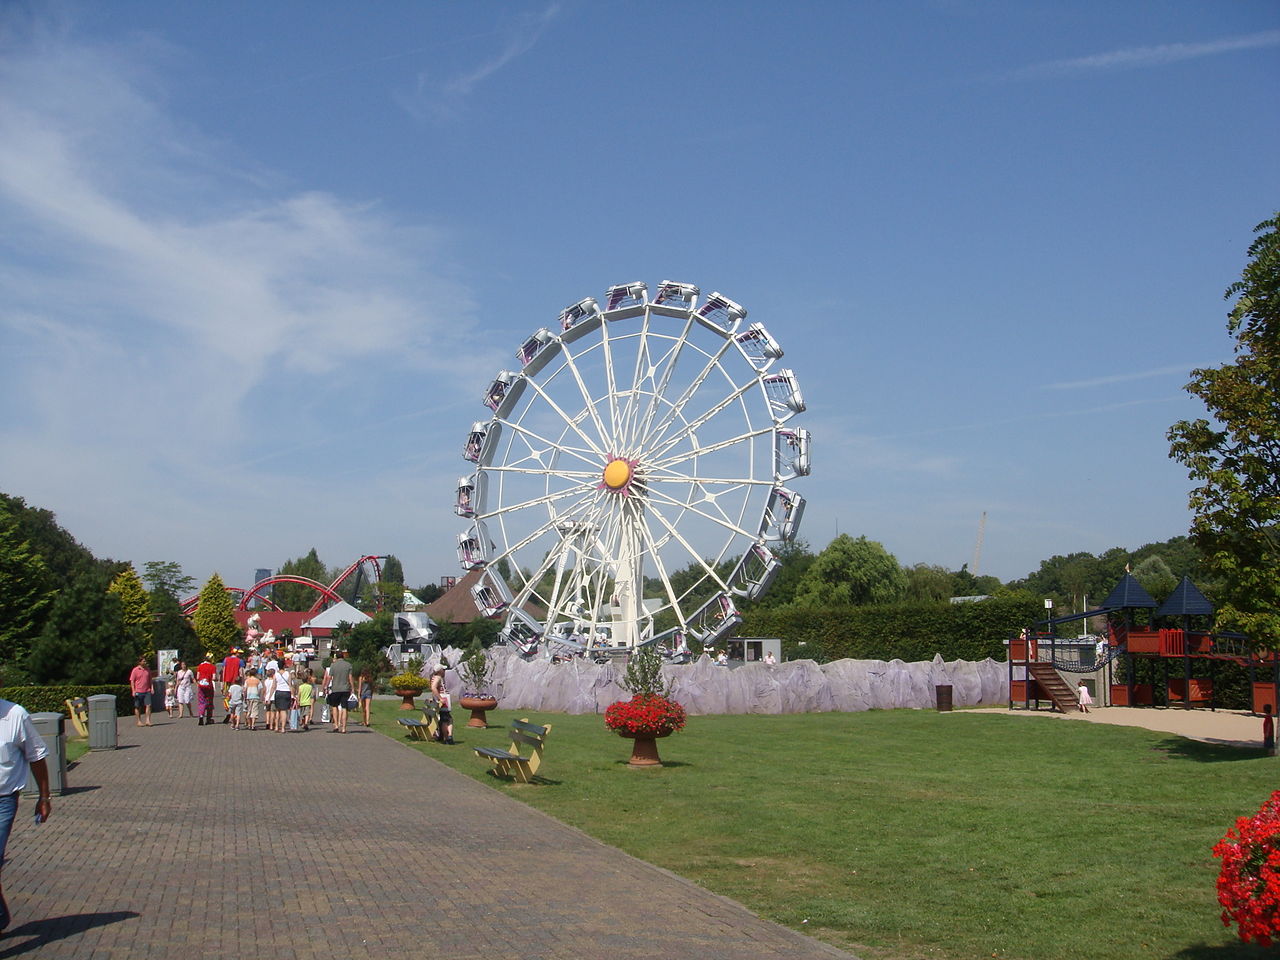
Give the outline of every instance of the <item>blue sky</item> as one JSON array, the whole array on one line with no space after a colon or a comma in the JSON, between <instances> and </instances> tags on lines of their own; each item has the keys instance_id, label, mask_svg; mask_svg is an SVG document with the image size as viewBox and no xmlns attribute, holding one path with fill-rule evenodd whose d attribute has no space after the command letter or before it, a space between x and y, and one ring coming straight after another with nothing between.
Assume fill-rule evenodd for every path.
<instances>
[{"instance_id":1,"label":"blue sky","mask_svg":"<svg viewBox=\"0 0 1280 960\"><path fill-rule=\"evenodd\" d=\"M839 531L881 540L903 563L971 563L981 512L988 514L980 572L1018 578L1052 554L1136 546L1187 532L1187 477L1167 456L1166 427L1201 411L1182 389L1192 368L1230 359L1222 290L1240 274L1253 226L1278 208L1280 8L1269 2L558 3L135 3L0 6L0 489L49 509L99 556L176 560L201 581L215 569L237 584L314 546L330 565L395 552L414 584L456 573L452 492L467 424L487 415L478 397L521 339L575 301L631 279L688 281L737 299L782 342L803 386L815 448L803 537L819 548Z\"/></svg>"}]
</instances>

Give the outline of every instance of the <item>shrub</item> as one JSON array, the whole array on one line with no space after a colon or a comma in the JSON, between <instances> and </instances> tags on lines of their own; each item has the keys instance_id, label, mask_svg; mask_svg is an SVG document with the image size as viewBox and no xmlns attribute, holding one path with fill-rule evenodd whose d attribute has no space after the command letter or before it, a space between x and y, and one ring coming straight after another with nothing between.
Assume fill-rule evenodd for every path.
<instances>
[{"instance_id":1,"label":"shrub","mask_svg":"<svg viewBox=\"0 0 1280 960\"><path fill-rule=\"evenodd\" d=\"M44 712L59 712L67 715L65 700L107 694L116 695L116 712L119 717L132 714L132 694L128 684L98 685L67 685L8 687L0 689L0 696L24 707L31 713Z\"/></svg>"}]
</instances>

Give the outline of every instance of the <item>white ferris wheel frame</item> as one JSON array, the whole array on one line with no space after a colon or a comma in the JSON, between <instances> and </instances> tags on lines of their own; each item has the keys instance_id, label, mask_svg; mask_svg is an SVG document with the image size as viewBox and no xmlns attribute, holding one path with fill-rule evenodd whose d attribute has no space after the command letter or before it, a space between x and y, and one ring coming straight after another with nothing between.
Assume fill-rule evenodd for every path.
<instances>
[{"instance_id":1,"label":"white ferris wheel frame","mask_svg":"<svg viewBox=\"0 0 1280 960\"><path fill-rule=\"evenodd\" d=\"M761 323L744 324L747 310L717 292L703 299L693 284L663 281L651 300L644 282L610 286L603 309L590 297L560 312L557 332L542 327L520 344L518 371L500 371L483 394L492 418L472 424L463 452L475 471L458 479L454 511L472 523L457 539L462 568L480 573L471 591L481 615L505 618L501 638L531 655L539 644L630 649L661 640L679 651L690 637L709 646L732 635L741 621L734 598L754 599L767 589L779 566L768 544L793 540L804 509L804 499L784 484L810 472L810 435L789 422L806 408L794 372L773 367L784 351ZM655 622L666 619L668 629L655 633Z\"/></svg>"}]
</instances>

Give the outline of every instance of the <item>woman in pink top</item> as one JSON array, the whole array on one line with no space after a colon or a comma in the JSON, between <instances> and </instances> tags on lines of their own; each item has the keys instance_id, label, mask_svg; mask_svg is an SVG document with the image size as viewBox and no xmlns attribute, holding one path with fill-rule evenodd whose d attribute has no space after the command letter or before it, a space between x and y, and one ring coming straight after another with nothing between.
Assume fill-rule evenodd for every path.
<instances>
[{"instance_id":1,"label":"woman in pink top","mask_svg":"<svg viewBox=\"0 0 1280 960\"><path fill-rule=\"evenodd\" d=\"M151 726L152 692L152 676L147 664L147 658L142 656L131 672L129 680L134 703L134 710L137 726ZM143 720L143 713L145 709L145 724Z\"/></svg>"}]
</instances>

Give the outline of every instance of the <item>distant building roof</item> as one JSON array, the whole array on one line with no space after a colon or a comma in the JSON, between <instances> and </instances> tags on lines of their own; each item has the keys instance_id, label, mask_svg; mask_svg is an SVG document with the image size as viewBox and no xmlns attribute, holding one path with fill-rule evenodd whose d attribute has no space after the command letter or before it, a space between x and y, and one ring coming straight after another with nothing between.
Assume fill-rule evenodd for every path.
<instances>
[{"instance_id":1,"label":"distant building roof","mask_svg":"<svg viewBox=\"0 0 1280 960\"><path fill-rule=\"evenodd\" d=\"M1213 605L1185 574L1175 590L1157 610L1157 616L1211 616L1214 612Z\"/></svg>"},{"instance_id":2,"label":"distant building roof","mask_svg":"<svg viewBox=\"0 0 1280 960\"><path fill-rule=\"evenodd\" d=\"M302 624L303 629L316 630L332 630L341 622L346 622L353 625L373 619L344 600L332 605L321 612L316 614Z\"/></svg>"},{"instance_id":3,"label":"distant building roof","mask_svg":"<svg viewBox=\"0 0 1280 960\"><path fill-rule=\"evenodd\" d=\"M484 571L474 570L468 572L441 596L423 608L436 623L468 624L481 616L470 589L478 582ZM541 622L546 616L545 610L531 602L525 602L524 609Z\"/></svg>"},{"instance_id":4,"label":"distant building roof","mask_svg":"<svg viewBox=\"0 0 1280 960\"><path fill-rule=\"evenodd\" d=\"M1157 604L1131 573L1126 573L1102 604L1102 609L1139 608L1155 608Z\"/></svg>"}]
</instances>

